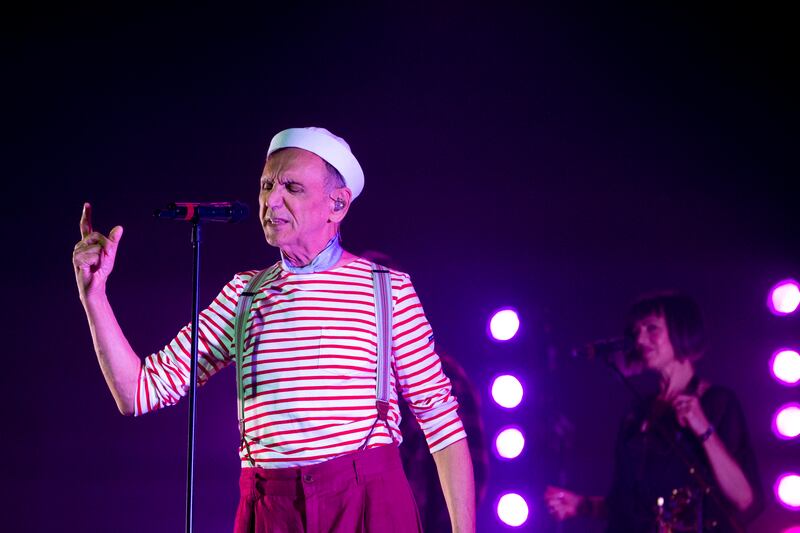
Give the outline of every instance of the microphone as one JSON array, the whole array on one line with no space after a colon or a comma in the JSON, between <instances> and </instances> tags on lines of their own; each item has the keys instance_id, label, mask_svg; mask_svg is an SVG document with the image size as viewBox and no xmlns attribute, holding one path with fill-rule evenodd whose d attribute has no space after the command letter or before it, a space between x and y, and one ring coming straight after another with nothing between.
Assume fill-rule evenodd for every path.
<instances>
[{"instance_id":1,"label":"microphone","mask_svg":"<svg viewBox=\"0 0 800 533\"><path fill-rule=\"evenodd\" d=\"M240 221L246 217L248 213L247 205L240 202L175 202L170 204L164 209L154 209L154 216L161 219L165 219L189 221L194 223L201 222L222 222L235 223Z\"/></svg>"},{"instance_id":2,"label":"microphone","mask_svg":"<svg viewBox=\"0 0 800 533\"><path fill-rule=\"evenodd\" d=\"M585 358L591 360L597 359L603 361L611 361L630 352L635 348L633 340L627 337L612 338L594 341L577 348L572 348L571 355L575 357Z\"/></svg>"}]
</instances>

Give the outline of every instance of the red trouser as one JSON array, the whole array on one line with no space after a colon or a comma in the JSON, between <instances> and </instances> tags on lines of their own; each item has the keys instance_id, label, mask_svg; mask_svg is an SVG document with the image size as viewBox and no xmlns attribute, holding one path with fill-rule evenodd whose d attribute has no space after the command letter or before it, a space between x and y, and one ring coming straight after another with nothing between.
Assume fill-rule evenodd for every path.
<instances>
[{"instance_id":1,"label":"red trouser","mask_svg":"<svg viewBox=\"0 0 800 533\"><path fill-rule=\"evenodd\" d=\"M402 533L422 531L417 509L395 445L388 445L350 454L311 466L279 469L243 468L240 477L240 498L233 533L290 533L299 532L318 533L393 532Z\"/></svg>"}]
</instances>

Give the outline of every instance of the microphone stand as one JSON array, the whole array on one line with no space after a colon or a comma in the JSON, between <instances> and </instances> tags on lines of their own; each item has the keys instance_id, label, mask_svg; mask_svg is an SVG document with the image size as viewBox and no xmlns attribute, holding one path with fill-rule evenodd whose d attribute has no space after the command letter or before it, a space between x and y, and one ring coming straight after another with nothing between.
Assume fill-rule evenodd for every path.
<instances>
[{"instance_id":1,"label":"microphone stand","mask_svg":"<svg viewBox=\"0 0 800 533\"><path fill-rule=\"evenodd\" d=\"M192 317L189 392L188 396L189 406L187 465L186 510L186 521L185 532L189 533L193 532L193 488L195 425L198 339L199 319L199 274L201 231L199 216L195 216L191 220L192 225L191 240L193 251L192 287L193 292L192 303Z\"/></svg>"},{"instance_id":2,"label":"microphone stand","mask_svg":"<svg viewBox=\"0 0 800 533\"><path fill-rule=\"evenodd\" d=\"M698 501L697 516L698 533L702 533L705 529L702 521L704 516L703 507L703 496L708 496L712 499L729 523L737 533L744 533L744 530L728 508L691 460L677 444L675 438L657 424L650 425L688 469L690 475L698 485ZM640 393L611 358L606 357L602 360L617 376L641 405L644 399Z\"/></svg>"},{"instance_id":3,"label":"microphone stand","mask_svg":"<svg viewBox=\"0 0 800 533\"><path fill-rule=\"evenodd\" d=\"M189 221L192 225L191 240L193 251L191 344L189 389L188 394L189 410L187 458L186 517L185 533L191 533L193 529L193 494L195 425L199 318L199 274L201 231L201 220L224 222L238 222L247 215L248 210L246 205L238 202L178 203L174 201L164 209L156 209L153 214L158 218Z\"/></svg>"}]
</instances>

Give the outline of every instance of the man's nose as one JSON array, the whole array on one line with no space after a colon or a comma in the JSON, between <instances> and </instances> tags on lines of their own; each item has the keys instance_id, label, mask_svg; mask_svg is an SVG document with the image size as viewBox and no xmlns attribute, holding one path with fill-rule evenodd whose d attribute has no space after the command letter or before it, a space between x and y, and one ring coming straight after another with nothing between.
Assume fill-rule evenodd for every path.
<instances>
[{"instance_id":1,"label":"man's nose","mask_svg":"<svg viewBox=\"0 0 800 533\"><path fill-rule=\"evenodd\" d=\"M283 202L283 193L281 188L276 184L272 189L272 190L267 192L267 197L265 202L267 206L271 209L277 208L282 206Z\"/></svg>"}]
</instances>

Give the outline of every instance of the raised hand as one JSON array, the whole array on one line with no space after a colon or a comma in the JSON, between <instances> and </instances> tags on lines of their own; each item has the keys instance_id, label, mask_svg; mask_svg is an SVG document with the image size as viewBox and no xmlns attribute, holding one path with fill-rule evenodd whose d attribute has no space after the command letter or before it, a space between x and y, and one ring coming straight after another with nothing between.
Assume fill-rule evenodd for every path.
<instances>
[{"instance_id":1,"label":"raised hand","mask_svg":"<svg viewBox=\"0 0 800 533\"><path fill-rule=\"evenodd\" d=\"M120 225L113 228L107 237L98 232L93 231L91 219L91 207L90 203L84 203L80 224L81 240L75 245L73 253L73 263L79 292L82 299L95 292L104 291L107 279L113 269L119 242L123 233L123 229Z\"/></svg>"},{"instance_id":2,"label":"raised hand","mask_svg":"<svg viewBox=\"0 0 800 533\"><path fill-rule=\"evenodd\" d=\"M548 511L559 521L576 516L584 496L575 493L559 487L547 486L544 494L544 498Z\"/></svg>"}]
</instances>

